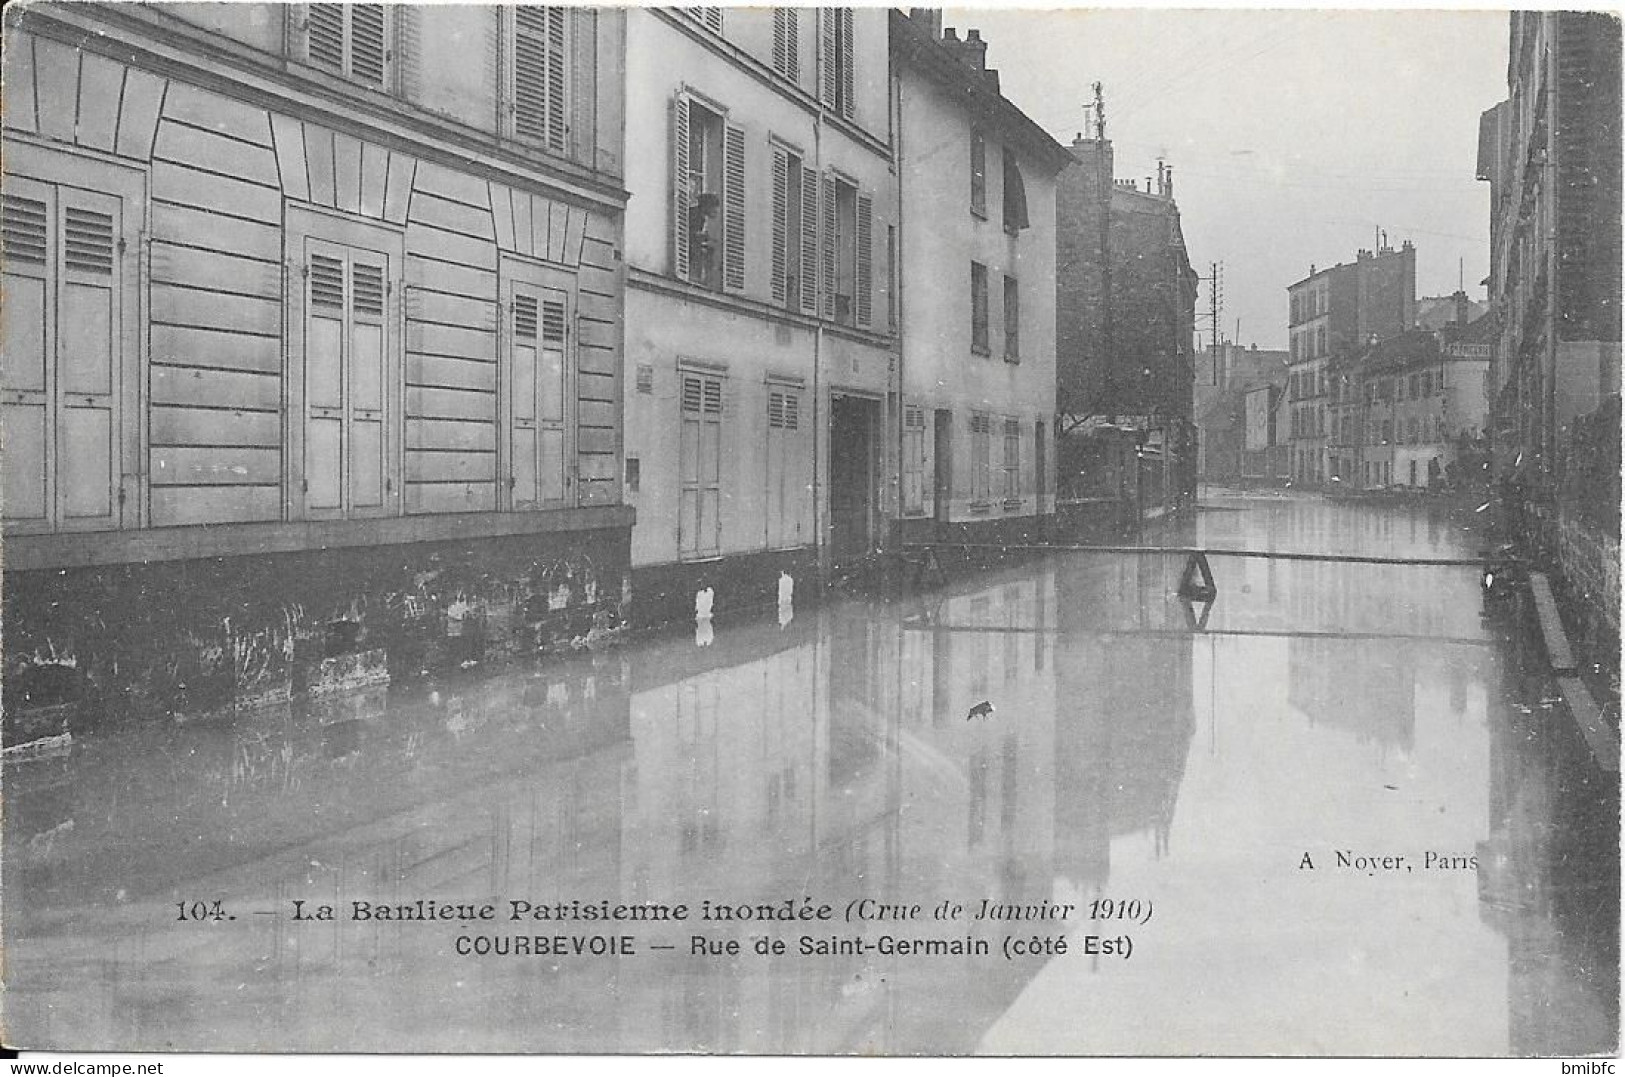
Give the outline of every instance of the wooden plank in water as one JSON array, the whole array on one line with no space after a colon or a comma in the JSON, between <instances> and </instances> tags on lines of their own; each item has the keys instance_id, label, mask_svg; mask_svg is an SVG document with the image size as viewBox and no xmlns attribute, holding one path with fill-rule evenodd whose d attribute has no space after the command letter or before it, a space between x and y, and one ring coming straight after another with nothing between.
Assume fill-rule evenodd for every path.
<instances>
[{"instance_id":1,"label":"wooden plank in water","mask_svg":"<svg viewBox=\"0 0 1625 1077\"><path fill-rule=\"evenodd\" d=\"M1539 572L1531 574L1530 583L1535 602L1537 616L1546 647L1551 668L1558 673L1573 673L1577 667L1547 576Z\"/></svg>"},{"instance_id":2,"label":"wooden plank in water","mask_svg":"<svg viewBox=\"0 0 1625 1077\"><path fill-rule=\"evenodd\" d=\"M1590 691L1577 676L1559 676L1556 681L1565 701L1596 761L1603 770L1612 773L1618 773L1620 747L1617 733L1606 723Z\"/></svg>"}]
</instances>

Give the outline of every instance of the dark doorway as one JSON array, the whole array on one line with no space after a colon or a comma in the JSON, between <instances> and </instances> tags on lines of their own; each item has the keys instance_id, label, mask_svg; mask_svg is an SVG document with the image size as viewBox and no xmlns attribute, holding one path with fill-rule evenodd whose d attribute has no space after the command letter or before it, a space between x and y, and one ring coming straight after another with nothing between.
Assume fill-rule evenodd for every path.
<instances>
[{"instance_id":1,"label":"dark doorway","mask_svg":"<svg viewBox=\"0 0 1625 1077\"><path fill-rule=\"evenodd\" d=\"M935 520L940 523L948 523L952 494L952 444L951 440L952 418L949 410L935 410L934 415L934 437L933 450L934 468L933 491Z\"/></svg>"},{"instance_id":2,"label":"dark doorway","mask_svg":"<svg viewBox=\"0 0 1625 1077\"><path fill-rule=\"evenodd\" d=\"M837 560L865 556L874 548L876 508L876 432L878 424L879 401L859 397L836 395L832 397L830 440L831 449L830 482L831 554Z\"/></svg>"}]
</instances>

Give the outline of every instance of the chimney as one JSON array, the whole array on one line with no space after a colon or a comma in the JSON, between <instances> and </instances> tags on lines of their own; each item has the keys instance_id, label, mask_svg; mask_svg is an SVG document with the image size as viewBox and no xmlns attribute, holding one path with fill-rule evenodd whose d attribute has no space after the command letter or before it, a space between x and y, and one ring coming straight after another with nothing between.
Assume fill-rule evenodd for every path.
<instances>
[{"instance_id":1,"label":"chimney","mask_svg":"<svg viewBox=\"0 0 1625 1077\"><path fill-rule=\"evenodd\" d=\"M1455 324L1465 327L1470 319L1470 303L1464 290L1458 290L1452 295L1455 302Z\"/></svg>"},{"instance_id":2,"label":"chimney","mask_svg":"<svg viewBox=\"0 0 1625 1077\"><path fill-rule=\"evenodd\" d=\"M937 8L921 8L909 8L909 16L912 21L928 33L934 41L942 36L942 10Z\"/></svg>"},{"instance_id":3,"label":"chimney","mask_svg":"<svg viewBox=\"0 0 1625 1077\"><path fill-rule=\"evenodd\" d=\"M981 38L979 30L973 28L967 30L964 45L961 54L961 59L977 71L984 71L986 67L985 58L987 45Z\"/></svg>"},{"instance_id":4,"label":"chimney","mask_svg":"<svg viewBox=\"0 0 1625 1077\"><path fill-rule=\"evenodd\" d=\"M1174 195L1173 167L1171 165L1166 168L1165 177L1166 175L1166 194L1168 198L1172 199Z\"/></svg>"}]
</instances>

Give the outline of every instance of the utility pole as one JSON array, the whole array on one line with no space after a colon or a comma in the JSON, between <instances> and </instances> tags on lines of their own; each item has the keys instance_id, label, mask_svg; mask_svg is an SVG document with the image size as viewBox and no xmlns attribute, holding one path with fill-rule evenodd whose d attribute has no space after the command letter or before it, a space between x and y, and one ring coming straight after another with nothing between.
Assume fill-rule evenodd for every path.
<instances>
[{"instance_id":1,"label":"utility pole","mask_svg":"<svg viewBox=\"0 0 1625 1077\"><path fill-rule=\"evenodd\" d=\"M1108 410L1114 422L1117 406L1114 372L1113 296L1110 245L1110 224L1113 178L1106 151L1106 126L1103 84L1096 80L1092 85L1097 167L1097 185L1099 201L1099 236L1102 288L1101 339L1101 359L1103 371L1103 390Z\"/></svg>"},{"instance_id":2,"label":"utility pole","mask_svg":"<svg viewBox=\"0 0 1625 1077\"><path fill-rule=\"evenodd\" d=\"M1221 313L1223 309L1223 271L1224 267L1222 262L1211 262L1209 275L1197 277L1199 282L1207 282L1210 294L1209 311L1198 318L1209 322L1212 384L1217 387L1221 384L1220 371ZM1239 320L1237 332L1239 337Z\"/></svg>"}]
</instances>

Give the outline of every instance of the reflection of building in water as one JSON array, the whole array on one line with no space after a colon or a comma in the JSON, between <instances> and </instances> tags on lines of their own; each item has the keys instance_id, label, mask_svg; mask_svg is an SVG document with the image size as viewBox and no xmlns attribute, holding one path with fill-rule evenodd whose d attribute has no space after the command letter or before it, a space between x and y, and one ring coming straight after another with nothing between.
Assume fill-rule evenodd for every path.
<instances>
[{"instance_id":1,"label":"reflection of building in water","mask_svg":"<svg viewBox=\"0 0 1625 1077\"><path fill-rule=\"evenodd\" d=\"M1057 577L1056 607L1063 651L1056 656L1055 835L1057 873L1079 884L1103 885L1109 876L1111 840L1119 835L1152 830L1159 853L1166 847L1194 727L1191 639L1183 636L1137 635L1137 631L1175 631L1185 629L1183 608L1168 599L1171 558L1127 557L1105 560L1092 574L1068 573ZM1117 631L1099 631L1099 625L1110 625Z\"/></svg>"},{"instance_id":2,"label":"reflection of building in water","mask_svg":"<svg viewBox=\"0 0 1625 1077\"><path fill-rule=\"evenodd\" d=\"M1571 721L1541 699L1549 694L1542 643L1528 629L1516 635L1502 677L1504 703L1490 710L1489 838L1477 847L1480 916L1508 937L1510 1050L1519 1055L1610 1053L1617 1050L1619 1030L1619 776L1601 771Z\"/></svg>"},{"instance_id":3,"label":"reflection of building in water","mask_svg":"<svg viewBox=\"0 0 1625 1077\"><path fill-rule=\"evenodd\" d=\"M1289 677L1288 703L1313 725L1339 728L1351 733L1357 743L1396 748L1407 755L1415 744L1417 674L1414 643L1401 640L1362 639L1357 641L1327 638L1298 638L1288 641Z\"/></svg>"}]
</instances>

